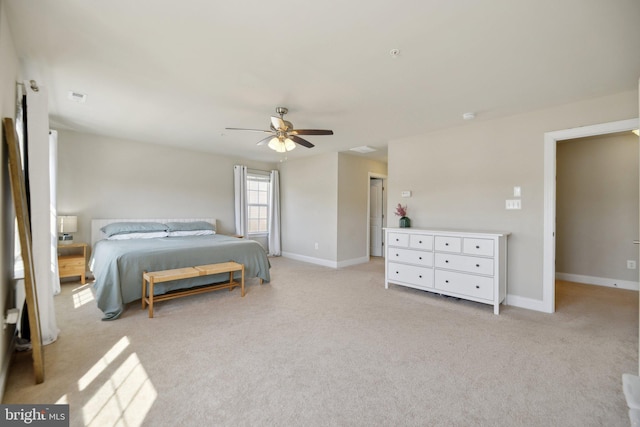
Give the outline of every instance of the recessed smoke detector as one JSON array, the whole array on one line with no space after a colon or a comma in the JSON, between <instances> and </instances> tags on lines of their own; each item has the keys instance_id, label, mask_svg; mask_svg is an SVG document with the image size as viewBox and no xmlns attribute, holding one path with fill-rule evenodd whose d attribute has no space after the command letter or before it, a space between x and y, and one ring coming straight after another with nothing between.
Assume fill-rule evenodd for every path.
<instances>
[{"instance_id":1,"label":"recessed smoke detector","mask_svg":"<svg viewBox=\"0 0 640 427\"><path fill-rule=\"evenodd\" d=\"M68 94L68 99L78 103L85 103L87 98L87 95L85 94L73 91L69 91Z\"/></svg>"},{"instance_id":2,"label":"recessed smoke detector","mask_svg":"<svg viewBox=\"0 0 640 427\"><path fill-rule=\"evenodd\" d=\"M399 56L400 50L396 48L392 49L391 48L390 53L391 57L395 58Z\"/></svg>"},{"instance_id":3,"label":"recessed smoke detector","mask_svg":"<svg viewBox=\"0 0 640 427\"><path fill-rule=\"evenodd\" d=\"M350 151L358 152L359 153L364 154L373 152L378 151L375 148L367 146L361 146L359 147L351 148Z\"/></svg>"}]
</instances>

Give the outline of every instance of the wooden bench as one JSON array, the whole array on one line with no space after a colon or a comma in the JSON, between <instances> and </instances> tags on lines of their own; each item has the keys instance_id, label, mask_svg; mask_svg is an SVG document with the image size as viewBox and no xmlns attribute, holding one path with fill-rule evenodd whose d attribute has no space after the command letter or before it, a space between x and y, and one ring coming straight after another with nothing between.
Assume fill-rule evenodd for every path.
<instances>
[{"instance_id":1,"label":"wooden bench","mask_svg":"<svg viewBox=\"0 0 640 427\"><path fill-rule=\"evenodd\" d=\"M241 297L245 297L244 278L244 265L234 262L221 263L159 271L143 273L142 288L142 309L145 309L148 303L149 318L153 318L153 310L154 302L157 302L192 295L223 289L233 290L234 287L241 286ZM154 296L154 284L173 280L177 280L209 275L219 274L221 273L229 273L229 282L200 286L183 290L173 291L162 295ZM241 282L234 281L233 274L236 270L241 272ZM147 296L147 282L149 283Z\"/></svg>"}]
</instances>

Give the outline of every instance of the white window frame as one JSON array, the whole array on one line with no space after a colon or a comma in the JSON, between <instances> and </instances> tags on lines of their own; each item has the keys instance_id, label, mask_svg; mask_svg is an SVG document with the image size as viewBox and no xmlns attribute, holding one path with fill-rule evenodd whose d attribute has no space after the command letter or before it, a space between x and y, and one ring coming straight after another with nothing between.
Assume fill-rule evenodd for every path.
<instances>
[{"instance_id":1,"label":"white window frame","mask_svg":"<svg viewBox=\"0 0 640 427\"><path fill-rule=\"evenodd\" d=\"M269 172L249 169L247 173L247 235L256 236L264 236L268 235L269 214L270 196L270 176ZM256 219L251 216L252 207L263 207L266 211L265 221L266 227L263 231L251 231L251 221ZM251 203L252 199L250 195L251 190L250 182L256 182L267 183L266 195L266 203ZM258 217L259 220L264 218Z\"/></svg>"}]
</instances>

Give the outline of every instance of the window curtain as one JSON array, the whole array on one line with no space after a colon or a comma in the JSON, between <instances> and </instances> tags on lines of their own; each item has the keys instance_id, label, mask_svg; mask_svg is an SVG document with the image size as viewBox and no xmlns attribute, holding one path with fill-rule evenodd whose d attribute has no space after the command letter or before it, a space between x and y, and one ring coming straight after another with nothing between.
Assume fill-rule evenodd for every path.
<instances>
[{"instance_id":1,"label":"window curtain","mask_svg":"<svg viewBox=\"0 0 640 427\"><path fill-rule=\"evenodd\" d=\"M234 165L234 182L235 204L235 233L246 238L248 226L247 217L247 167L243 165Z\"/></svg>"},{"instance_id":2,"label":"window curtain","mask_svg":"<svg viewBox=\"0 0 640 427\"><path fill-rule=\"evenodd\" d=\"M58 136L57 131L49 131L49 143L50 153L49 157L50 195L50 220L51 256L50 260L52 279L53 294L58 295L61 291L59 275L57 252L58 239L57 228L57 170Z\"/></svg>"},{"instance_id":3,"label":"window curtain","mask_svg":"<svg viewBox=\"0 0 640 427\"><path fill-rule=\"evenodd\" d=\"M274 256L281 256L281 232L280 211L279 170L272 170L270 174L270 194L268 219L269 223L268 230L268 239L269 255Z\"/></svg>"},{"instance_id":4,"label":"window curtain","mask_svg":"<svg viewBox=\"0 0 640 427\"><path fill-rule=\"evenodd\" d=\"M49 344L57 340L59 332L56 321L53 296L60 288L57 267L57 243L55 197L55 171L51 167L52 161L51 156L56 157L52 151L56 147L50 143L48 112L48 98L46 88L25 81L23 86L26 96L27 135L28 167L28 172L30 191L30 217L34 272L41 326L42 340L43 345Z\"/></svg>"}]
</instances>

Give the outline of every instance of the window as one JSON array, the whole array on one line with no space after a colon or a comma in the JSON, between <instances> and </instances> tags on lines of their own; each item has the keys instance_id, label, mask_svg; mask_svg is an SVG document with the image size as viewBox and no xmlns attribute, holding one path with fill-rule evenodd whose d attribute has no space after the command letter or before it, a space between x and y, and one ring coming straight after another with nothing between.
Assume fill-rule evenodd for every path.
<instances>
[{"instance_id":1,"label":"window","mask_svg":"<svg viewBox=\"0 0 640 427\"><path fill-rule=\"evenodd\" d=\"M268 233L269 192L270 190L270 177L268 173L262 173L249 171L247 174L247 210L248 234L264 234Z\"/></svg>"}]
</instances>

